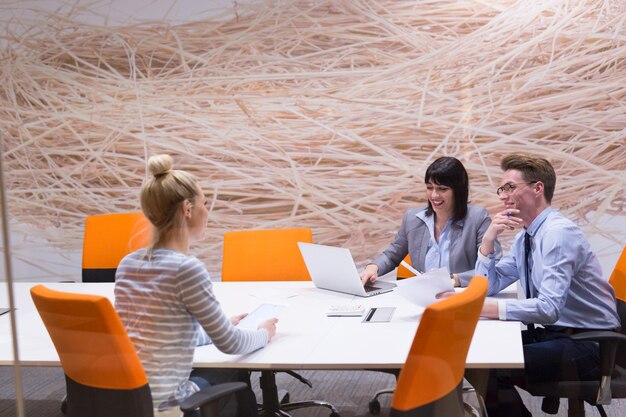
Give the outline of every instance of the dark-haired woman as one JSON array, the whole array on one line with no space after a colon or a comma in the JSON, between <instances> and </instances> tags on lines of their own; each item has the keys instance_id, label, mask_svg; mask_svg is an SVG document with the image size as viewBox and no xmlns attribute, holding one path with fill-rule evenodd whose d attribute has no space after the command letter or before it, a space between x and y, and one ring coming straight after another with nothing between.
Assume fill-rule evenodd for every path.
<instances>
[{"instance_id":1,"label":"dark-haired woman","mask_svg":"<svg viewBox=\"0 0 626 417\"><path fill-rule=\"evenodd\" d=\"M427 207L409 209L405 214L400 228L390 246L362 271L360 275L363 282L373 281L397 267L409 253L413 268L421 272L444 267L449 270L455 286L466 286L473 276L479 247L484 234L491 222L486 209L468 204L469 182L467 173L462 163L454 157L440 157L428 167L425 176ZM496 241L496 254L499 258L500 246Z\"/></svg>"}]
</instances>

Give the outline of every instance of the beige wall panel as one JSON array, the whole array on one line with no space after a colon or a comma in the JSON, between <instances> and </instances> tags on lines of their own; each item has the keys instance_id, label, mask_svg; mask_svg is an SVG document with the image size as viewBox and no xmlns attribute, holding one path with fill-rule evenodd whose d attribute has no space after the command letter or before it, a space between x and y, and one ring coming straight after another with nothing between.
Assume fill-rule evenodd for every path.
<instances>
[{"instance_id":1,"label":"beige wall panel","mask_svg":"<svg viewBox=\"0 0 626 417\"><path fill-rule=\"evenodd\" d=\"M194 171L210 199L211 219L206 240L195 251L215 275L220 270L222 233L227 230L303 226L313 228L315 242L350 247L359 264L376 255L389 242L407 208L425 203L423 176L426 168L437 156L452 155L461 159L470 173L472 202L495 211L500 206L495 194L500 176L499 157L514 150L544 155L555 165L558 176L554 205L585 227L586 233L603 237L608 252L618 253L625 241L624 226L626 173L626 12L621 1L560 1L540 2L492 1L319 1L268 2L227 9L235 18L205 19L179 24L153 20L121 26L83 23L69 10L3 22L7 30L0 61L0 116L11 219L16 232L42 240L59 252L81 250L84 215L138 209L138 192L145 175L145 160L155 153L171 153L178 168ZM40 262L24 242L17 242L17 256L32 263Z\"/></svg>"}]
</instances>

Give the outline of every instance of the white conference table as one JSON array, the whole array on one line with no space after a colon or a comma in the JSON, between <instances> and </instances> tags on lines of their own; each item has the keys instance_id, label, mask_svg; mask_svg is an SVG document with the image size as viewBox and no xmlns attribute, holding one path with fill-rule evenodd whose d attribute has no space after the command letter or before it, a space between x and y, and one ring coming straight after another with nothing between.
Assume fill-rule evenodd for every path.
<instances>
[{"instance_id":1,"label":"white conference table","mask_svg":"<svg viewBox=\"0 0 626 417\"><path fill-rule=\"evenodd\" d=\"M282 304L287 308L280 314L276 335L267 347L246 355L229 355L221 353L212 345L197 348L193 366L212 368L229 367L268 370L330 369L335 370L382 369L401 368L407 356L423 309L412 304L393 292L365 298L318 289L310 282L215 282L213 288L227 315L249 312L262 303ZM479 320L466 361L466 368L523 368L523 358L520 323L488 320ZM29 289L37 283L15 283L16 316L20 366L60 366L59 358L31 299ZM367 307L397 307L391 321L386 323L363 323L361 317L326 317L325 313L328 307L337 304L362 304ZM113 283L42 283L50 288L63 291L104 295L113 300ZM0 316L0 366L14 365L9 313ZM0 287L0 307L8 306L7 287ZM510 292L505 297L516 295Z\"/></svg>"},{"instance_id":2,"label":"white conference table","mask_svg":"<svg viewBox=\"0 0 626 417\"><path fill-rule=\"evenodd\" d=\"M414 305L392 292L365 298L318 289L310 282L215 282L214 290L228 316L251 311L263 302L287 306L280 315L276 335L266 347L245 355L228 355L220 352L212 345L197 347L194 359L194 367L217 368L242 368L261 371L262 402L266 415L281 415L274 372L281 370L323 370L398 369L402 367L410 349L423 309ZM466 368L482 369L499 368L523 368L523 358L520 323L479 320L466 361ZM15 312L18 341L20 366L60 366L59 358L28 292L37 283L14 283L14 292L17 308ZM327 317L325 313L329 305L361 304L367 307L397 307L389 323L363 323L361 317ZM71 292L104 295L113 301L114 283L43 283L49 288ZM5 314L0 317L0 366L15 365L9 314ZM9 306L5 287L0 290L0 306ZM503 297L515 297L515 291L509 291Z\"/></svg>"}]
</instances>

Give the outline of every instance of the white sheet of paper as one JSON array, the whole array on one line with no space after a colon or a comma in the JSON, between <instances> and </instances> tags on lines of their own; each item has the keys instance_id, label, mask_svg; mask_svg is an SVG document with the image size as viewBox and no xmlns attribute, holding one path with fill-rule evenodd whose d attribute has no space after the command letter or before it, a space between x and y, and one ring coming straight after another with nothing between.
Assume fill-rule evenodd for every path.
<instances>
[{"instance_id":1,"label":"white sheet of paper","mask_svg":"<svg viewBox=\"0 0 626 417\"><path fill-rule=\"evenodd\" d=\"M426 307L436 301L436 295L443 292L450 291L454 291L454 286L447 268L435 269L412 278L397 281L398 286L395 291L399 295L407 299L412 303L422 307Z\"/></svg>"},{"instance_id":2,"label":"white sheet of paper","mask_svg":"<svg viewBox=\"0 0 626 417\"><path fill-rule=\"evenodd\" d=\"M284 305L269 304L265 303L260 305L251 312L238 323L239 328L251 329L256 330L260 324L267 320L271 318L278 317L283 310L286 309Z\"/></svg>"}]
</instances>

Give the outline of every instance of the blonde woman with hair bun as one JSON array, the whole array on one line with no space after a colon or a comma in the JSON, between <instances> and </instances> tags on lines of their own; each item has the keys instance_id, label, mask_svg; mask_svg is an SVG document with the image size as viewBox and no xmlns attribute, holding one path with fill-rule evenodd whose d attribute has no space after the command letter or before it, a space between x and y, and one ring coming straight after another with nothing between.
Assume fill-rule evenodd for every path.
<instances>
[{"instance_id":1,"label":"blonde woman with hair bun","mask_svg":"<svg viewBox=\"0 0 626 417\"><path fill-rule=\"evenodd\" d=\"M196 346L214 343L221 352L232 354L245 354L263 347L275 336L277 319L271 319L261 324L257 330L240 329L236 326L246 313L227 319L215 297L208 272L202 262L188 254L190 244L204 238L208 217L205 197L195 177L189 172L173 169L173 159L168 155L157 155L150 158L147 165L149 177L141 188L140 198L142 210L154 228L153 239L150 246L130 254L121 261L116 273L115 306L138 353L149 379L155 415L177 406L183 400L205 386L231 381L243 381L249 384L249 374L246 370L228 369L192 369L193 354ZM237 393L220 411L220 416L256 416L258 411L253 391L249 389ZM185 417L196 417L199 413L186 413Z\"/></svg>"}]
</instances>

